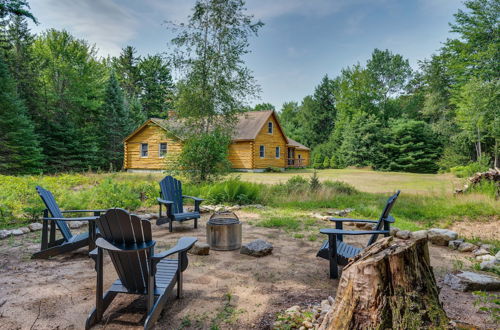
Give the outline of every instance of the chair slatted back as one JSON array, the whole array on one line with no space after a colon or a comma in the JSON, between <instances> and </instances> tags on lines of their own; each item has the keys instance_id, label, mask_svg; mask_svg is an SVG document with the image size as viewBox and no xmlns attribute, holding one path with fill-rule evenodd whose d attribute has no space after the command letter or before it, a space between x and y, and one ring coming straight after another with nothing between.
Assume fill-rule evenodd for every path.
<instances>
[{"instance_id":1,"label":"chair slatted back","mask_svg":"<svg viewBox=\"0 0 500 330\"><path fill-rule=\"evenodd\" d=\"M384 223L388 218L393 207L400 193L399 189L394 195L389 198L379 219L374 229L375 230L383 230L384 228ZM373 234L370 239L368 243L368 247L369 246L374 243L377 239L379 235L380 234Z\"/></svg>"},{"instance_id":2,"label":"chair slatted back","mask_svg":"<svg viewBox=\"0 0 500 330\"><path fill-rule=\"evenodd\" d=\"M117 208L109 210L96 221L98 227L103 238L115 245L120 246L128 246L152 241L151 223L147 220L142 220L135 215L131 215L127 211ZM148 274L149 274L147 258L152 251L144 250L140 251L125 253L120 253L108 251L117 273L122 283L130 293L144 293L147 288Z\"/></svg>"},{"instance_id":3,"label":"chair slatted back","mask_svg":"<svg viewBox=\"0 0 500 330\"><path fill-rule=\"evenodd\" d=\"M52 193L49 191L39 186L36 186L36 190L44 203L51 216L57 218L62 218L64 217ZM69 241L73 236L66 222L60 220L55 222L62 235L66 241Z\"/></svg>"},{"instance_id":4,"label":"chair slatted back","mask_svg":"<svg viewBox=\"0 0 500 330\"><path fill-rule=\"evenodd\" d=\"M178 180L171 176L167 176L160 181L161 194L163 199L168 200L173 202L173 213L183 213L183 204L182 183Z\"/></svg>"}]
</instances>

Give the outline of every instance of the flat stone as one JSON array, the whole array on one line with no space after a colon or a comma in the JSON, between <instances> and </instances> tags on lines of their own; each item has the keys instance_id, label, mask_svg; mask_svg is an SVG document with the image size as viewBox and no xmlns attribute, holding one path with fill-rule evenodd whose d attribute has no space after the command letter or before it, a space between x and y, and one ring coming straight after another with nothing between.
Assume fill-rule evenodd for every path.
<instances>
[{"instance_id":1,"label":"flat stone","mask_svg":"<svg viewBox=\"0 0 500 330\"><path fill-rule=\"evenodd\" d=\"M9 230L0 230L0 239L4 239L12 235L11 231Z\"/></svg>"},{"instance_id":2,"label":"flat stone","mask_svg":"<svg viewBox=\"0 0 500 330\"><path fill-rule=\"evenodd\" d=\"M489 253L494 247L494 246L490 244L481 244L480 247L481 248L488 251Z\"/></svg>"},{"instance_id":3,"label":"flat stone","mask_svg":"<svg viewBox=\"0 0 500 330\"><path fill-rule=\"evenodd\" d=\"M77 229L83 226L83 223L80 221L70 221L69 223L69 227L72 229Z\"/></svg>"},{"instance_id":4,"label":"flat stone","mask_svg":"<svg viewBox=\"0 0 500 330\"><path fill-rule=\"evenodd\" d=\"M407 230L401 230L399 231L394 235L398 238L403 239L409 239L411 234L411 232Z\"/></svg>"},{"instance_id":5,"label":"flat stone","mask_svg":"<svg viewBox=\"0 0 500 330\"><path fill-rule=\"evenodd\" d=\"M500 251L498 251L495 256L495 258L500 260Z\"/></svg>"},{"instance_id":6,"label":"flat stone","mask_svg":"<svg viewBox=\"0 0 500 330\"><path fill-rule=\"evenodd\" d=\"M467 271L459 271L461 272L447 274L444 279L444 283L450 286L452 289L465 292L466 291L477 291L475 290L491 291L500 290L500 278L497 276L489 275Z\"/></svg>"},{"instance_id":7,"label":"flat stone","mask_svg":"<svg viewBox=\"0 0 500 330\"><path fill-rule=\"evenodd\" d=\"M462 242L458 247L458 251L463 252L471 252L477 249L477 246L474 244L466 242Z\"/></svg>"},{"instance_id":8,"label":"flat stone","mask_svg":"<svg viewBox=\"0 0 500 330\"><path fill-rule=\"evenodd\" d=\"M209 255L210 248L209 244L205 243L196 242L193 246L188 252L191 254L196 255Z\"/></svg>"},{"instance_id":9,"label":"flat stone","mask_svg":"<svg viewBox=\"0 0 500 330\"><path fill-rule=\"evenodd\" d=\"M32 223L28 225L28 228L32 231L38 231L42 229L43 227L44 226L40 223L34 222L36 223Z\"/></svg>"},{"instance_id":10,"label":"flat stone","mask_svg":"<svg viewBox=\"0 0 500 330\"><path fill-rule=\"evenodd\" d=\"M459 248L460 244L464 243L463 242L459 240L451 240L453 241L449 241L448 246L450 249L457 250Z\"/></svg>"},{"instance_id":11,"label":"flat stone","mask_svg":"<svg viewBox=\"0 0 500 330\"><path fill-rule=\"evenodd\" d=\"M411 238L416 240L420 239L427 238L428 234L428 231L426 230L418 230L420 231L411 232Z\"/></svg>"},{"instance_id":12,"label":"flat stone","mask_svg":"<svg viewBox=\"0 0 500 330\"><path fill-rule=\"evenodd\" d=\"M481 262L480 267L481 270L495 270L500 271L500 260L495 258L495 259L488 260Z\"/></svg>"},{"instance_id":13,"label":"flat stone","mask_svg":"<svg viewBox=\"0 0 500 330\"><path fill-rule=\"evenodd\" d=\"M489 251L482 248L480 248L476 250L472 253L476 256L489 255Z\"/></svg>"},{"instance_id":14,"label":"flat stone","mask_svg":"<svg viewBox=\"0 0 500 330\"><path fill-rule=\"evenodd\" d=\"M19 236L24 234L24 232L22 230L18 229L13 229L15 230L11 230L11 234L15 236Z\"/></svg>"},{"instance_id":15,"label":"flat stone","mask_svg":"<svg viewBox=\"0 0 500 330\"><path fill-rule=\"evenodd\" d=\"M390 230L390 234L391 236L395 236L396 234L400 229L396 227L391 227Z\"/></svg>"},{"instance_id":16,"label":"flat stone","mask_svg":"<svg viewBox=\"0 0 500 330\"><path fill-rule=\"evenodd\" d=\"M272 253L273 248L272 244L269 243L261 239L258 239L246 244L241 247L240 252L241 254L245 254L256 257L260 257L268 255Z\"/></svg>"},{"instance_id":17,"label":"flat stone","mask_svg":"<svg viewBox=\"0 0 500 330\"><path fill-rule=\"evenodd\" d=\"M445 229L433 228L428 231L428 238L430 242L436 245L447 246L449 243L449 241L456 240L458 236L459 235L455 232Z\"/></svg>"},{"instance_id":18,"label":"flat stone","mask_svg":"<svg viewBox=\"0 0 500 330\"><path fill-rule=\"evenodd\" d=\"M486 261L495 260L495 256L494 256L487 254L486 255L482 255L478 256L475 258L476 260L481 262Z\"/></svg>"},{"instance_id":19,"label":"flat stone","mask_svg":"<svg viewBox=\"0 0 500 330\"><path fill-rule=\"evenodd\" d=\"M30 229L27 227L22 227L18 229L20 230L24 233L22 234L25 234L30 232Z\"/></svg>"}]
</instances>

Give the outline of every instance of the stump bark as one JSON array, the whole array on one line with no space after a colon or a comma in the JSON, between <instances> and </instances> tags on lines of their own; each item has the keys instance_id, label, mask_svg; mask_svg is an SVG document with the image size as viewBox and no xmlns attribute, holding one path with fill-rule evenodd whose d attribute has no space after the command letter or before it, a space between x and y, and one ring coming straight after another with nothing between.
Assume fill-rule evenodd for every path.
<instances>
[{"instance_id":1,"label":"stump bark","mask_svg":"<svg viewBox=\"0 0 500 330\"><path fill-rule=\"evenodd\" d=\"M395 241L391 236L380 240L366 249L343 269L334 305L325 318L320 328L324 330L351 329L403 329L448 328L449 322L438 296L439 292L430 263L429 253L426 239L403 241Z\"/></svg>"}]
</instances>

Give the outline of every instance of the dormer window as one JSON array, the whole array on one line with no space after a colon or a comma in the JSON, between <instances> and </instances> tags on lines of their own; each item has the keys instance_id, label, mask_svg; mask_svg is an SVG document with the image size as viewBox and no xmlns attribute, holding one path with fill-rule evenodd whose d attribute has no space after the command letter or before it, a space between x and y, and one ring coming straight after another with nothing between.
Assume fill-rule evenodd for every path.
<instances>
[{"instance_id":1,"label":"dormer window","mask_svg":"<svg viewBox=\"0 0 500 330\"><path fill-rule=\"evenodd\" d=\"M273 124L274 123L270 122L268 124L268 133L271 134L273 133Z\"/></svg>"}]
</instances>

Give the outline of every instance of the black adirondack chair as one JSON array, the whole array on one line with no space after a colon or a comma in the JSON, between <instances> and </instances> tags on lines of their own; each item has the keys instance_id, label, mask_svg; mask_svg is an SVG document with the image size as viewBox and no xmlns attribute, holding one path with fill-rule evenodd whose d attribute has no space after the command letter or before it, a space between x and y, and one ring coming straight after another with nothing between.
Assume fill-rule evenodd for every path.
<instances>
[{"instance_id":1,"label":"black adirondack chair","mask_svg":"<svg viewBox=\"0 0 500 330\"><path fill-rule=\"evenodd\" d=\"M104 312L118 293L147 295L147 310L144 329L151 329L158 318L167 300L167 296L177 283L177 297L180 298L182 294L182 273L188 266L187 252L198 239L191 237L184 237L179 239L177 245L166 251L159 253L154 253L154 246L156 242L152 239L151 223L147 220L142 220L122 209L110 209L96 221L102 237L98 238L96 242L97 248L91 252L91 257L95 260L97 275L96 298L96 307L89 315L86 322L86 330L101 321ZM113 283L108 291L103 295L103 250L108 251L119 278ZM177 259L164 259L175 254L179 254Z\"/></svg>"},{"instance_id":2,"label":"black adirondack chair","mask_svg":"<svg viewBox=\"0 0 500 330\"><path fill-rule=\"evenodd\" d=\"M321 229L320 233L328 235L328 240L325 241L316 256L329 260L330 264L330 278L338 278L338 264L343 266L348 263L350 258L352 258L360 253L362 249L343 242L343 235L371 235L367 245L368 247L375 242L379 235L389 236L390 232L390 224L396 220L389 214L396 201L400 193L399 189L394 195L389 198L379 220L371 220L344 218L331 218L330 220L336 222L336 228ZM372 230L357 231L343 230L343 222L374 223L376 227Z\"/></svg>"},{"instance_id":3,"label":"black adirondack chair","mask_svg":"<svg viewBox=\"0 0 500 330\"><path fill-rule=\"evenodd\" d=\"M204 199L188 196L182 194L182 183L171 176L167 176L159 182L160 188L160 197L157 199L159 204L159 216L156 223L159 225L169 222L169 231L173 232L173 222L176 221L181 222L189 220L194 220L194 228L197 229L197 222L200 217L200 205ZM188 198L194 200L195 205L194 212L184 212L183 201L184 198ZM166 216L162 217L162 205L166 205Z\"/></svg>"},{"instance_id":4,"label":"black adirondack chair","mask_svg":"<svg viewBox=\"0 0 500 330\"><path fill-rule=\"evenodd\" d=\"M96 233L96 229L94 221L98 218L101 212L105 212L107 210L69 210L61 211L54 197L50 191L46 190L37 185L36 190L43 201L46 207L44 211L42 232L41 247L40 251L33 254L31 258L47 258L67 252L75 250L87 245L89 246L89 252L95 248ZM88 221L88 232L76 235L72 234L66 222L69 221ZM94 216L70 218L62 216L65 213L93 213ZM63 234L61 239L56 240L56 228ZM49 223L50 225L50 234L49 231Z\"/></svg>"}]
</instances>

